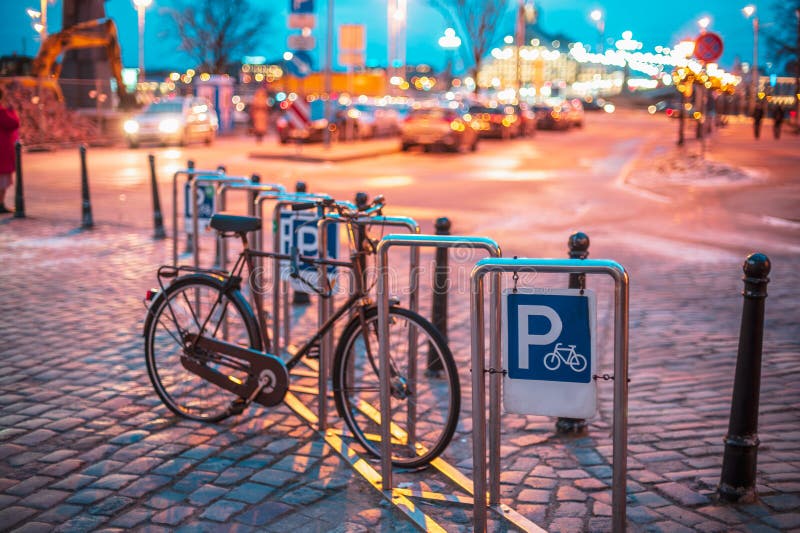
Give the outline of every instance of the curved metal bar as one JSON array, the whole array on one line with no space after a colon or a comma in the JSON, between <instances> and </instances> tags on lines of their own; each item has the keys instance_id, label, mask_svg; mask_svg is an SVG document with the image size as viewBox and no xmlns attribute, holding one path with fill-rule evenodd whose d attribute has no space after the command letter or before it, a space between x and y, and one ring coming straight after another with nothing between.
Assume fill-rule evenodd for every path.
<instances>
[{"instance_id":1,"label":"curved metal bar","mask_svg":"<svg viewBox=\"0 0 800 533\"><path fill-rule=\"evenodd\" d=\"M485 438L486 426L485 403L484 352L483 279L486 274L498 275L508 272L531 271L550 273L572 273L607 274L615 280L614 371L613 445L612 508L612 526L614 531L624 531L626 520L627 424L628 382L628 325L629 277L623 266L611 260L545 259L482 259L473 268L470 278L470 304L472 380L473 442L474 500L473 526L475 531L486 531L486 457ZM493 351L490 355L493 366L501 355ZM500 329L499 323L493 322L493 329Z\"/></svg>"},{"instance_id":2,"label":"curved metal bar","mask_svg":"<svg viewBox=\"0 0 800 533\"><path fill-rule=\"evenodd\" d=\"M214 176L219 177L224 174L218 170L199 170L188 168L178 170L173 174L172 193L172 202L173 242L173 266L177 266L178 258L177 246L178 238L178 201L177 180L180 175L185 175L189 177L199 176L204 177L209 177Z\"/></svg>"},{"instance_id":3,"label":"curved metal bar","mask_svg":"<svg viewBox=\"0 0 800 533\"><path fill-rule=\"evenodd\" d=\"M377 298L379 329L379 348L381 431L381 447L382 487L385 492L392 489L392 473L390 445L390 385L389 372L383 370L389 369L388 322L388 251L393 246L425 247L466 248L485 249L491 256L498 257L502 254L500 247L494 240L484 237L473 237L417 234L415 235L389 234L380 241L376 249L378 275ZM418 284L418 271L413 274Z\"/></svg>"},{"instance_id":4,"label":"curved metal bar","mask_svg":"<svg viewBox=\"0 0 800 533\"><path fill-rule=\"evenodd\" d=\"M196 176L191 180L190 187L190 198L193 203L196 198L196 191L198 182L212 183L216 185L229 181L250 182L250 178L244 177L235 177L227 176L220 172L215 176ZM192 209L192 224L194 235L193 258L194 256L194 267L199 269L199 226L197 209Z\"/></svg>"}]
</instances>

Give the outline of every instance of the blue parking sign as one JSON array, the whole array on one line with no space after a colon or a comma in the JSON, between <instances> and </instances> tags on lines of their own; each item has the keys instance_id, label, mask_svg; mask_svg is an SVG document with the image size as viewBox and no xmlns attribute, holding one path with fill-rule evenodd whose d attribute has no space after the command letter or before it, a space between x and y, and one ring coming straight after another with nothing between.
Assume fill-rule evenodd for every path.
<instances>
[{"instance_id":1,"label":"blue parking sign","mask_svg":"<svg viewBox=\"0 0 800 533\"><path fill-rule=\"evenodd\" d=\"M206 184L198 183L196 187L196 197L194 202L190 201L191 189L191 181L186 181L184 188L184 214L186 218L186 232L191 234L193 229L190 221L195 207L197 207L198 219L201 223L207 223L215 211L215 188L213 184Z\"/></svg>"},{"instance_id":2,"label":"blue parking sign","mask_svg":"<svg viewBox=\"0 0 800 533\"><path fill-rule=\"evenodd\" d=\"M300 256L319 258L319 253L317 223L319 219L314 210L293 212L281 212L280 217L279 231L280 239L280 250L282 254L291 254L292 247L296 247ZM338 226L330 223L327 227L327 258L334 259L338 257L339 242L338 237ZM300 274L304 280L313 286L317 286L317 265L300 262L297 266ZM308 287L289 276L289 261L281 261L281 278L289 281L296 289L308 291ZM329 277L335 272L335 266L328 266L327 270Z\"/></svg>"},{"instance_id":3,"label":"blue parking sign","mask_svg":"<svg viewBox=\"0 0 800 533\"><path fill-rule=\"evenodd\" d=\"M314 12L314 4L313 0L290 0L290 13L295 14L309 14Z\"/></svg>"},{"instance_id":4,"label":"blue parking sign","mask_svg":"<svg viewBox=\"0 0 800 533\"><path fill-rule=\"evenodd\" d=\"M593 375L595 371L595 300L592 291L575 289L525 289L517 291L505 291L503 302L503 354L507 377L504 383L504 403L507 409L526 414L537 414L586 418L594 413L596 390Z\"/></svg>"}]
</instances>

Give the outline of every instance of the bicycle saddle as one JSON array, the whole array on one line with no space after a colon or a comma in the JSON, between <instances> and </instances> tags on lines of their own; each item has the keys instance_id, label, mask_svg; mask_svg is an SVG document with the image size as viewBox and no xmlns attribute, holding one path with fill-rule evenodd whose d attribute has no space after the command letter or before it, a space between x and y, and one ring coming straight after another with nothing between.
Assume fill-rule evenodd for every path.
<instances>
[{"instance_id":1,"label":"bicycle saddle","mask_svg":"<svg viewBox=\"0 0 800 533\"><path fill-rule=\"evenodd\" d=\"M260 218L220 212L213 214L210 220L210 227L218 231L225 232L242 233L254 231L261 229L262 224Z\"/></svg>"}]
</instances>

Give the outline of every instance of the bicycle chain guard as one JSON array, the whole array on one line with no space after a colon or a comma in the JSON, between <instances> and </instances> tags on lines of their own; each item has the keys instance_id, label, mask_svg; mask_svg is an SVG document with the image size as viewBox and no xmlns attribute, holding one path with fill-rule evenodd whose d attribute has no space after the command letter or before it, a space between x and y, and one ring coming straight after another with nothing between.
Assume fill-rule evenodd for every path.
<instances>
[{"instance_id":1,"label":"bicycle chain guard","mask_svg":"<svg viewBox=\"0 0 800 533\"><path fill-rule=\"evenodd\" d=\"M187 333L185 340L188 346L194 346L194 353L181 356L181 362L184 368L208 381L245 399L247 403L253 401L266 406L278 405L284 398L289 386L289 373L283 361L273 355L219 340ZM238 383L208 364L212 359L206 354L210 353L220 354L246 362L248 378L244 383ZM225 365L220 365L223 370Z\"/></svg>"}]
</instances>

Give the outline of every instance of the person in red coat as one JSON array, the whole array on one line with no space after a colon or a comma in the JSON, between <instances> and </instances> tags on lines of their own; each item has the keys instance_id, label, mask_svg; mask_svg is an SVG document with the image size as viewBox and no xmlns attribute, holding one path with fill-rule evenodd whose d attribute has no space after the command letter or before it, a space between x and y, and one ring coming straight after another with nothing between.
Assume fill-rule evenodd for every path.
<instances>
[{"instance_id":1,"label":"person in red coat","mask_svg":"<svg viewBox=\"0 0 800 533\"><path fill-rule=\"evenodd\" d=\"M18 115L11 107L6 104L3 91L0 88L0 214L13 212L6 208L4 202L6 190L11 186L13 173L16 167L15 154L15 144L18 138L18 132L20 123Z\"/></svg>"}]
</instances>

